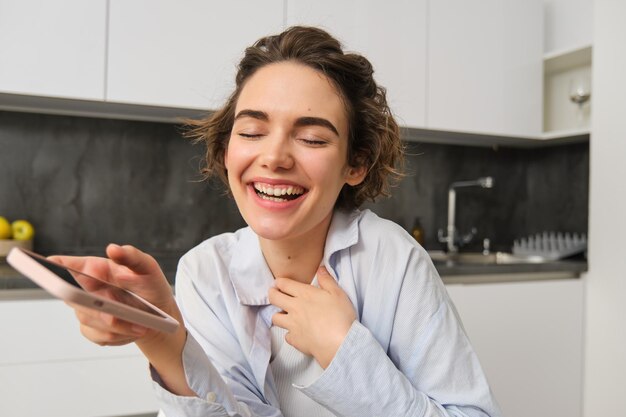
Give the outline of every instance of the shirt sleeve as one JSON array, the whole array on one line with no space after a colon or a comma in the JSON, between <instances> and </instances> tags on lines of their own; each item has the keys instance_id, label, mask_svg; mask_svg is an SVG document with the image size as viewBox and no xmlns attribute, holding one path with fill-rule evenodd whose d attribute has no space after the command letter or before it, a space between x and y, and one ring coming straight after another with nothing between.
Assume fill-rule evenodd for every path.
<instances>
[{"instance_id":1,"label":"shirt sleeve","mask_svg":"<svg viewBox=\"0 0 626 417\"><path fill-rule=\"evenodd\" d=\"M219 306L209 306L205 299L200 293L191 279L192 275L185 264L181 261L177 273L176 292L179 300L184 298L184 305L180 306L188 332L182 359L187 382L198 397L178 396L167 390L156 371L152 369L153 386L159 406L167 417L250 417L254 416L273 417L282 417L281 411L264 400L246 372L244 361L239 355L239 345L219 311ZM213 335L221 335L212 341L202 336L203 332Z\"/></svg>"},{"instance_id":2,"label":"shirt sleeve","mask_svg":"<svg viewBox=\"0 0 626 417\"><path fill-rule=\"evenodd\" d=\"M331 363L321 376L310 385L299 388L302 392L340 416L362 415L413 416L497 417L501 414L494 400L482 369L458 318L455 310L430 260L424 258L410 262L398 295L395 317L389 319L393 324L389 346L386 351L369 329L359 322L355 321ZM426 279L416 279L414 274L426 274ZM427 309L427 319L421 319Z\"/></svg>"},{"instance_id":3,"label":"shirt sleeve","mask_svg":"<svg viewBox=\"0 0 626 417\"><path fill-rule=\"evenodd\" d=\"M265 404L249 390L242 385L233 380L228 381L220 375L207 357L202 348L192 336L188 335L183 354L183 362L188 383L192 389L199 396L195 397L179 396L168 391L157 372L151 367L151 375L157 400L161 409L167 417L250 417L254 416L283 417L279 410L269 405Z\"/></svg>"}]
</instances>

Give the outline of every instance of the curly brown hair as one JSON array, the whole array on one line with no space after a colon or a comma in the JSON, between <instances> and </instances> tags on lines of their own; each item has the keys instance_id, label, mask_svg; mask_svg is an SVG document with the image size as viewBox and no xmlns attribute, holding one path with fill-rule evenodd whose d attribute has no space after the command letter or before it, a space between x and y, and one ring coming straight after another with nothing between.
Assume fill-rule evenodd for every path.
<instances>
[{"instance_id":1,"label":"curly brown hair","mask_svg":"<svg viewBox=\"0 0 626 417\"><path fill-rule=\"evenodd\" d=\"M217 175L229 188L224 158L234 121L237 100L247 80L258 70L268 64L287 61L294 61L315 69L325 75L336 87L345 104L348 116L348 164L353 167L367 167L367 174L362 182L355 186L344 185L336 202L336 207L350 209L359 207L367 200L374 201L379 195L390 196L389 187L402 176L404 149L397 124L387 104L385 88L377 85L373 77L374 70L370 62L363 56L353 53L344 53L339 41L323 30L312 27L294 26L277 35L263 37L252 46L247 48L238 68L235 90L228 99L225 106L205 119L188 121L186 136L206 145L206 157L201 172L206 179Z\"/></svg>"}]
</instances>

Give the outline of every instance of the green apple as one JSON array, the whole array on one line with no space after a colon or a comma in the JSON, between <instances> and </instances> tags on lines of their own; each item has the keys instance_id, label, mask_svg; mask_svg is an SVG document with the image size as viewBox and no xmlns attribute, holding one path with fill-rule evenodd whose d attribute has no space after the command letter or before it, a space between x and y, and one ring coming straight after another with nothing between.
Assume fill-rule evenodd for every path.
<instances>
[{"instance_id":1,"label":"green apple","mask_svg":"<svg viewBox=\"0 0 626 417\"><path fill-rule=\"evenodd\" d=\"M27 240L31 240L34 236L34 228L31 223L25 220L17 220L12 222L11 227L14 240L20 240L24 241Z\"/></svg>"},{"instance_id":2,"label":"green apple","mask_svg":"<svg viewBox=\"0 0 626 417\"><path fill-rule=\"evenodd\" d=\"M0 239L10 239L12 235L12 230L11 225L7 219L1 216L0 217Z\"/></svg>"}]
</instances>

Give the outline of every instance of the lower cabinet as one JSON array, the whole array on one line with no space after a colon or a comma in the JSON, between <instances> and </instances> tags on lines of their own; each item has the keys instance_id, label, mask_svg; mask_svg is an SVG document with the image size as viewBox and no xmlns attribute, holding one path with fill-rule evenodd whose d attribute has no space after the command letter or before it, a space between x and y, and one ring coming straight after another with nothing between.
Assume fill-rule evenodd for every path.
<instances>
[{"instance_id":1,"label":"lower cabinet","mask_svg":"<svg viewBox=\"0 0 626 417\"><path fill-rule=\"evenodd\" d=\"M510 417L581 417L583 322L583 279L561 279L563 280L478 284L450 284L447 289L457 309L505 416ZM134 345L119 347L99 347L87 341L81 336L72 310L58 300L0 301L0 416L52 416L75 417L129 415L156 412L158 408L152 391L147 362Z\"/></svg>"},{"instance_id":2,"label":"lower cabinet","mask_svg":"<svg viewBox=\"0 0 626 417\"><path fill-rule=\"evenodd\" d=\"M465 328L490 382L492 389L504 415L508 417L578 417L582 415L583 323L583 279L561 279L563 280L478 284L461 284L447 285L448 292L456 306Z\"/></svg>"},{"instance_id":3,"label":"lower cabinet","mask_svg":"<svg viewBox=\"0 0 626 417\"><path fill-rule=\"evenodd\" d=\"M93 417L155 413L158 409L152 390L147 361L134 345L119 347L100 347L89 342L82 337L72 310L59 300L23 300L19 301L0 301L0 333L2 337L0 344L0 416L26 417L33 416Z\"/></svg>"}]
</instances>

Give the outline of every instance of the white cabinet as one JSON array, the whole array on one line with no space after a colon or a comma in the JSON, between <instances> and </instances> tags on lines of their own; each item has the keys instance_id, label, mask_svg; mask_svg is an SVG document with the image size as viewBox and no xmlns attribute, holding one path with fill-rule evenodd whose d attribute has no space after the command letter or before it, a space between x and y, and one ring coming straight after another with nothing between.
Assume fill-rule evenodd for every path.
<instances>
[{"instance_id":1,"label":"white cabinet","mask_svg":"<svg viewBox=\"0 0 626 417\"><path fill-rule=\"evenodd\" d=\"M574 48L591 45L593 37L593 0L544 0L545 19L544 48L544 53L556 53Z\"/></svg>"},{"instance_id":2,"label":"white cabinet","mask_svg":"<svg viewBox=\"0 0 626 417\"><path fill-rule=\"evenodd\" d=\"M2 339L0 346L0 415L17 417L40 416L88 417L138 414L156 412L158 408L152 389L146 360L134 345L119 347L99 347L87 341L80 335L78 323L71 309L59 300L24 300L20 301L0 301L0 332Z\"/></svg>"},{"instance_id":3,"label":"white cabinet","mask_svg":"<svg viewBox=\"0 0 626 417\"><path fill-rule=\"evenodd\" d=\"M0 92L8 93L96 100L104 100L106 12L106 0L57 0L53 1L39 0L0 0Z\"/></svg>"},{"instance_id":4,"label":"white cabinet","mask_svg":"<svg viewBox=\"0 0 626 417\"><path fill-rule=\"evenodd\" d=\"M388 90L387 98L391 108L401 125L425 128L426 85L426 8L427 0L405 0L389 3L372 0L361 1L353 0L338 2L329 0L307 1L287 0L287 27L300 24L318 26L326 29L343 43L346 49L355 51L364 55L373 63L376 81Z\"/></svg>"},{"instance_id":5,"label":"white cabinet","mask_svg":"<svg viewBox=\"0 0 626 417\"><path fill-rule=\"evenodd\" d=\"M427 127L431 129L533 137L540 136L542 129L542 59L543 45L542 2L538 0L483 0L479 1L447 0L429 1L428 26L428 90Z\"/></svg>"},{"instance_id":6,"label":"white cabinet","mask_svg":"<svg viewBox=\"0 0 626 417\"><path fill-rule=\"evenodd\" d=\"M540 0L489 0L478 2L467 2L456 0L436 0L403 1L386 4L372 0L336 2L328 1L288 1L287 25L306 24L324 27L337 36L348 48L364 54L374 65L378 82L388 89L389 102L400 123L405 126L441 130L511 136L538 137L542 130L542 4Z\"/></svg>"},{"instance_id":7,"label":"white cabinet","mask_svg":"<svg viewBox=\"0 0 626 417\"><path fill-rule=\"evenodd\" d=\"M242 0L223 2L209 2L202 0L191 0L180 2L169 0L110 0L109 35L109 52L107 72L107 101L187 108L214 109L220 107L233 89L236 66L245 48L261 36L281 32L283 25L283 2L279 0L258 1Z\"/></svg>"},{"instance_id":8,"label":"white cabinet","mask_svg":"<svg viewBox=\"0 0 626 417\"><path fill-rule=\"evenodd\" d=\"M564 279L563 280L461 285L447 285L447 289L456 306L471 341L484 369L504 415L510 417L581 417L583 321L583 279Z\"/></svg>"},{"instance_id":9,"label":"white cabinet","mask_svg":"<svg viewBox=\"0 0 626 417\"><path fill-rule=\"evenodd\" d=\"M233 89L236 66L246 47L263 35L279 33L286 26L301 24L325 27L343 42L346 48L364 54L373 64L377 81L387 89L388 103L402 126L436 130L510 136L540 137L542 130L542 73L543 29L541 0L482 0L476 3L457 0L401 0L391 3L369 0L347 0L340 2L328 0L269 0L265 1L239 0L217 3L200 0L62 0L51 2L40 0L0 0L0 93L90 99L110 106L134 104L164 108L215 109L220 107Z\"/></svg>"}]
</instances>

